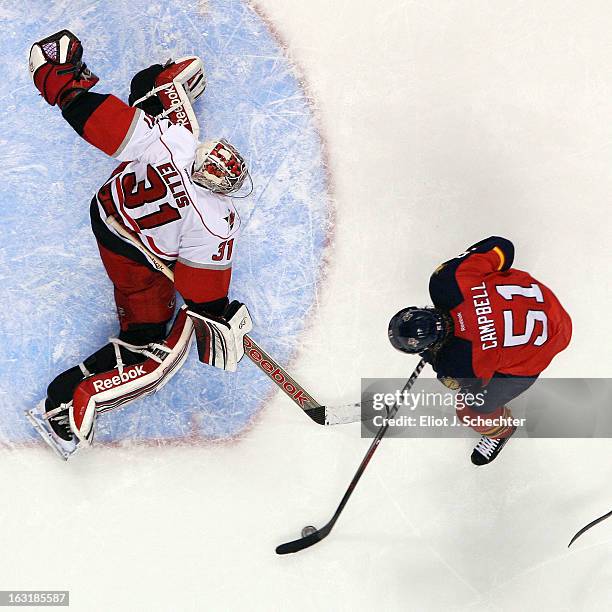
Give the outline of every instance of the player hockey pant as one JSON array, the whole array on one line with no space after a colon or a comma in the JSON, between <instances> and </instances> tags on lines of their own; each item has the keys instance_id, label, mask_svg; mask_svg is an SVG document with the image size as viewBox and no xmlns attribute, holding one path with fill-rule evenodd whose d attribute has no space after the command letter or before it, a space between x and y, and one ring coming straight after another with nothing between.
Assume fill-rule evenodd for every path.
<instances>
[{"instance_id":1,"label":"player hockey pant","mask_svg":"<svg viewBox=\"0 0 612 612\"><path fill-rule=\"evenodd\" d=\"M478 389L462 389L462 391L474 394L486 391L483 396L485 402L479 406L476 402L470 405L457 399L457 415L459 419L480 434L492 438L503 438L512 434L513 427L504 423L503 419L509 419L512 415L506 404L516 398L534 384L539 376L521 377L496 373L487 385ZM492 421L492 424L479 424L478 417Z\"/></svg>"}]
</instances>

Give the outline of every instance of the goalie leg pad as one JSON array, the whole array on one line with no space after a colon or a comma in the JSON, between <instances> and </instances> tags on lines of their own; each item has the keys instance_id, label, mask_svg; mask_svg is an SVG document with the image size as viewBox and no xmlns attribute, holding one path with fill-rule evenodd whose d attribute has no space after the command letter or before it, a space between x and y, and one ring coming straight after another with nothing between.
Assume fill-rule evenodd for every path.
<instances>
[{"instance_id":1,"label":"goalie leg pad","mask_svg":"<svg viewBox=\"0 0 612 612\"><path fill-rule=\"evenodd\" d=\"M120 335L121 343L109 343L84 360L84 362L61 373L48 385L47 398L34 408L26 412L26 416L37 431L49 445L65 459L76 450L77 444L70 422L69 413L73 403L73 397L76 389L86 378L116 370L118 363L124 367L140 365L147 360L147 355L142 352L148 345L163 342L166 337L166 324L143 323L130 326L129 331L122 331ZM129 350L137 344L140 351Z\"/></svg>"},{"instance_id":2,"label":"goalie leg pad","mask_svg":"<svg viewBox=\"0 0 612 612\"><path fill-rule=\"evenodd\" d=\"M116 348L117 360L115 369L88 377L77 386L69 410L70 427L80 442L92 443L96 414L110 410L155 392L162 388L180 368L186 360L193 336L193 326L184 306L177 316L167 339L162 343L152 343L143 347L130 345L117 339L112 341ZM122 361L120 347L127 347L130 351L147 357L143 362L128 366Z\"/></svg>"}]
</instances>

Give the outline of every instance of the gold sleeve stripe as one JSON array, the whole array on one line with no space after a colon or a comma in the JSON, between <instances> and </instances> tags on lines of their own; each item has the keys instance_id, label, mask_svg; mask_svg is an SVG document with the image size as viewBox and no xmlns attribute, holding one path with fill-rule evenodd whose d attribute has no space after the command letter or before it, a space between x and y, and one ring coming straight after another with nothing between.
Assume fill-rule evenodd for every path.
<instances>
[{"instance_id":1,"label":"gold sleeve stripe","mask_svg":"<svg viewBox=\"0 0 612 612\"><path fill-rule=\"evenodd\" d=\"M498 247L494 247L492 251L496 252L500 259L500 263L497 269L498 271L502 269L505 263L505 257L503 251Z\"/></svg>"}]
</instances>

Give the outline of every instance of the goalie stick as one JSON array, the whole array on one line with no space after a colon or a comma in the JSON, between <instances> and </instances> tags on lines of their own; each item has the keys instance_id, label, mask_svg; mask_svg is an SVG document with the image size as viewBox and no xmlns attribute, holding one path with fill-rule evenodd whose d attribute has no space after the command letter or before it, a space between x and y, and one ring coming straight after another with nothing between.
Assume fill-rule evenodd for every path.
<instances>
[{"instance_id":1,"label":"goalie stick","mask_svg":"<svg viewBox=\"0 0 612 612\"><path fill-rule=\"evenodd\" d=\"M612 510L604 515L592 521L585 526L581 529L573 536L568 545L568 549L572 545L574 541L575 541L588 530L596 525L601 522L612 516Z\"/></svg>"},{"instance_id":2,"label":"goalie stick","mask_svg":"<svg viewBox=\"0 0 612 612\"><path fill-rule=\"evenodd\" d=\"M389 421L396 415L400 404L396 402L387 412L387 420L380 428L357 470L338 506L330 521L320 529L315 529L309 526L302 530L303 538L279 545L276 549L276 553L280 555L294 553L309 547L315 544L328 536L337 521L370 461L387 431L389 426ZM410 390L427 362L422 358L401 391L401 394Z\"/></svg>"},{"instance_id":3,"label":"goalie stick","mask_svg":"<svg viewBox=\"0 0 612 612\"><path fill-rule=\"evenodd\" d=\"M334 407L325 406L316 401L297 381L249 336L245 334L244 339L245 354L288 396L316 423L322 425L330 425L350 423L361 420L358 410L361 404L357 403ZM173 271L160 259L148 249L136 234L129 230L117 220L113 215L106 217L106 222L122 236L131 242L140 250L144 252L157 269L173 282L174 280Z\"/></svg>"}]
</instances>

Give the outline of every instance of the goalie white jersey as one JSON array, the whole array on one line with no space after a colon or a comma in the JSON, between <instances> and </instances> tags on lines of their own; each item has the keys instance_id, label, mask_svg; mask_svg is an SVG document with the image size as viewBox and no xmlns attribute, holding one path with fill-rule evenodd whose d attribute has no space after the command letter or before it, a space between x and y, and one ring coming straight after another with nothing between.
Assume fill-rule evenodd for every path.
<instances>
[{"instance_id":1,"label":"goalie white jersey","mask_svg":"<svg viewBox=\"0 0 612 612\"><path fill-rule=\"evenodd\" d=\"M233 255L233 243L240 229L240 218L231 198L216 194L193 183L191 179L191 172L198 143L192 133L182 126L173 124L167 119L155 120L137 108L131 125L114 156L126 162L119 166L97 194L97 198L101 219L114 214L124 225L140 235L147 246L160 257L168 261L178 261L187 266L200 269L225 270L230 268Z\"/></svg>"}]
</instances>

